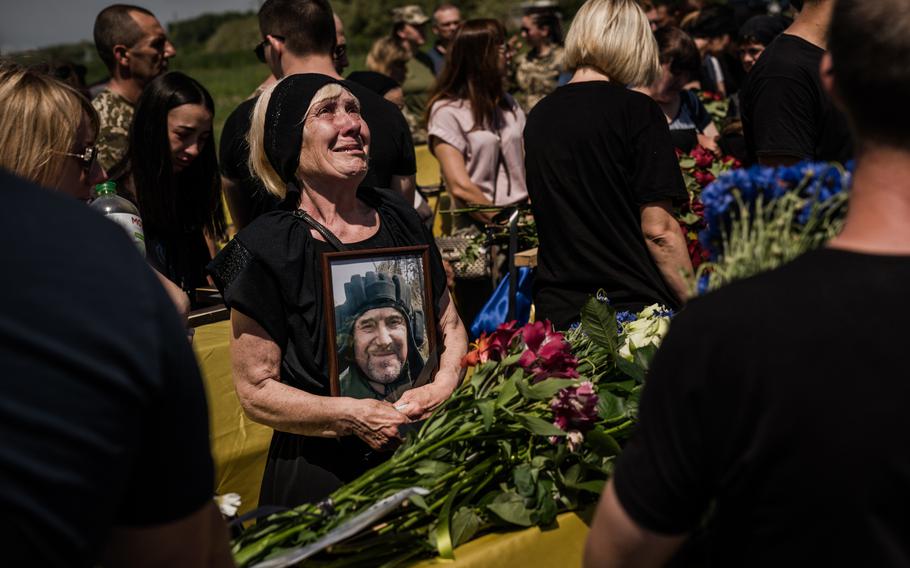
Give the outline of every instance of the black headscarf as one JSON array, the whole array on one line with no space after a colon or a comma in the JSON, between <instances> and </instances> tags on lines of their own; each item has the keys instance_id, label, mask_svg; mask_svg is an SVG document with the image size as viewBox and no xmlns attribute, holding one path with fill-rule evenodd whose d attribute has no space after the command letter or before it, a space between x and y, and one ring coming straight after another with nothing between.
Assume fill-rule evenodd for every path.
<instances>
[{"instance_id":1,"label":"black headscarf","mask_svg":"<svg viewBox=\"0 0 910 568\"><path fill-rule=\"evenodd\" d=\"M395 80L388 76L374 71L355 71L348 75L347 80L361 85L367 88L383 97L388 91L401 86Z\"/></svg>"},{"instance_id":2,"label":"black headscarf","mask_svg":"<svg viewBox=\"0 0 910 568\"><path fill-rule=\"evenodd\" d=\"M330 84L338 84L344 86L342 82L325 75L309 73L287 76L275 86L267 107L264 132L264 150L269 162L285 183L295 183L300 151L303 141L303 125L306 113L315 94L323 87Z\"/></svg>"}]
</instances>

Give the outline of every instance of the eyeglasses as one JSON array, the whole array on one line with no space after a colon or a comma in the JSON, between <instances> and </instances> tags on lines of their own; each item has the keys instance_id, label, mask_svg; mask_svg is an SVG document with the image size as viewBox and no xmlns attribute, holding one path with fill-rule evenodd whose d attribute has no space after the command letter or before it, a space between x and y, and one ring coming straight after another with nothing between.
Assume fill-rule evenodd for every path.
<instances>
[{"instance_id":1,"label":"eyeglasses","mask_svg":"<svg viewBox=\"0 0 910 568\"><path fill-rule=\"evenodd\" d=\"M256 46L253 50L258 60L262 63L266 63L265 56L265 48L268 43L268 36L281 41L285 41L285 37L271 34L267 34L265 38L258 44Z\"/></svg>"},{"instance_id":2,"label":"eyeglasses","mask_svg":"<svg viewBox=\"0 0 910 568\"><path fill-rule=\"evenodd\" d=\"M334 54L333 54L335 58L340 58L346 55L346 44L340 44L335 46Z\"/></svg>"},{"instance_id":3,"label":"eyeglasses","mask_svg":"<svg viewBox=\"0 0 910 568\"><path fill-rule=\"evenodd\" d=\"M94 165L97 158L97 148L92 145L88 145L81 154L66 152L59 152L60 155L77 158L80 162L82 169L87 172L90 172Z\"/></svg>"}]
</instances>

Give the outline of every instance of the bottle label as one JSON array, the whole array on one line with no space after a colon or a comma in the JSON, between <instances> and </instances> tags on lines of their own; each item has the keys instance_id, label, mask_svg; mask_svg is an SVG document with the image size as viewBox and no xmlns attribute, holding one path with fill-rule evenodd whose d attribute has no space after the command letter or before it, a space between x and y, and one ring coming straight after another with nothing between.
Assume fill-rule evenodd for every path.
<instances>
[{"instance_id":1,"label":"bottle label","mask_svg":"<svg viewBox=\"0 0 910 568\"><path fill-rule=\"evenodd\" d=\"M146 252L145 246L143 227L141 217L130 213L108 213L106 216L124 228L137 247L144 257Z\"/></svg>"}]
</instances>

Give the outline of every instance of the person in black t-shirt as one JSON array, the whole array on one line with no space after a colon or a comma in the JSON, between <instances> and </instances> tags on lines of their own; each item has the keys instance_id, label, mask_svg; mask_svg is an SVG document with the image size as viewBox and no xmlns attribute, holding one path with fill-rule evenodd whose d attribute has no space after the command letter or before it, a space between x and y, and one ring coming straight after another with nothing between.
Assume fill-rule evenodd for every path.
<instances>
[{"instance_id":1,"label":"person in black t-shirt","mask_svg":"<svg viewBox=\"0 0 910 568\"><path fill-rule=\"evenodd\" d=\"M663 112L649 96L626 89L626 84L651 84L657 75L657 46L646 17L635 3L622 0L589 0L574 18L566 43L566 66L575 71L570 82L539 102L530 113L524 133L528 190L539 236L538 266L534 286L534 300L539 318L551 319L559 329L578 321L581 306L602 287L617 309L635 310L656 302L675 308L683 302L688 289L685 275L692 271L683 235L671 212L673 202L688 199ZM588 39L623 33L601 29L615 18L626 17L640 28L620 38L613 49Z\"/></svg>"},{"instance_id":2,"label":"person in black t-shirt","mask_svg":"<svg viewBox=\"0 0 910 568\"><path fill-rule=\"evenodd\" d=\"M826 247L806 254L780 269L741 281L692 302L675 319L652 365L641 400L640 426L620 457L594 518L586 552L586 566L659 566L671 556L689 532L701 527L707 560L698 566L910 566L910 452L905 322L910 318L906 292L910 269L910 117L892 111L910 95L910 72L906 65L869 65L869 61L899 62L910 52L910 33L880 33L883 29L910 31L910 17L903 0L838 0L829 35L830 54L823 57L821 76L826 90L835 92L854 128L859 151L845 230Z\"/></svg>"},{"instance_id":3,"label":"person in black t-shirt","mask_svg":"<svg viewBox=\"0 0 910 568\"><path fill-rule=\"evenodd\" d=\"M333 57L335 43L334 20L331 8L326 0L267 0L259 10L259 25L264 38L257 48L257 53L277 78L300 73L319 73L341 80L335 69ZM370 158L370 169L364 183L373 186L393 189L413 203L415 188L416 159L408 125L398 108L361 85L351 83L346 85L361 102L363 115L374 135ZM277 202L250 173L247 164L249 149L246 138L250 125L250 113L255 103L255 99L242 102L226 121L221 138L221 159L224 188L235 224L238 229L248 225L257 215L277 207Z\"/></svg>"},{"instance_id":4,"label":"person in black t-shirt","mask_svg":"<svg viewBox=\"0 0 910 568\"><path fill-rule=\"evenodd\" d=\"M819 65L825 52L826 39L824 34L831 16L833 0L809 0L790 27L770 44L750 72L740 95L744 131L749 162L770 165L789 165L805 159L846 162L852 157L853 151L848 125L842 113L836 109L829 95L825 93L819 78Z\"/></svg>"},{"instance_id":5,"label":"person in black t-shirt","mask_svg":"<svg viewBox=\"0 0 910 568\"><path fill-rule=\"evenodd\" d=\"M0 542L6 566L108 566L113 566L167 566L231 566L226 529L213 503L213 465L210 452L205 394L196 363L170 300L124 231L71 197L52 193L0 171L4 207L0 209L0 246L4 251L4 277L0 279L0 372L3 402L0 406ZM65 160L81 163L71 154Z\"/></svg>"}]
</instances>

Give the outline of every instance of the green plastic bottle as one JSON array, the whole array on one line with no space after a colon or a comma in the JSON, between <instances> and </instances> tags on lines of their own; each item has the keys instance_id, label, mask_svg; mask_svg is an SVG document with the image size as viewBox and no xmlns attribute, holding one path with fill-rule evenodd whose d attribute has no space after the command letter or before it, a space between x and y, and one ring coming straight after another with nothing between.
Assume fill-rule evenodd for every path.
<instances>
[{"instance_id":1,"label":"green plastic bottle","mask_svg":"<svg viewBox=\"0 0 910 568\"><path fill-rule=\"evenodd\" d=\"M90 206L124 228L144 257L146 253L142 221L138 210L130 201L116 194L116 182L108 181L95 186L96 198L91 202Z\"/></svg>"}]
</instances>

